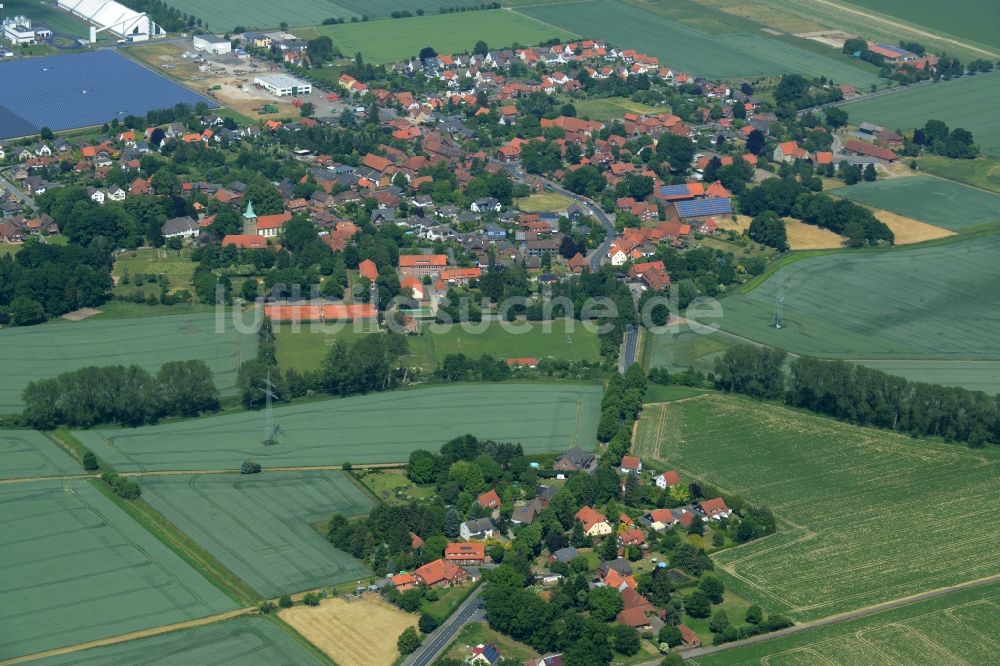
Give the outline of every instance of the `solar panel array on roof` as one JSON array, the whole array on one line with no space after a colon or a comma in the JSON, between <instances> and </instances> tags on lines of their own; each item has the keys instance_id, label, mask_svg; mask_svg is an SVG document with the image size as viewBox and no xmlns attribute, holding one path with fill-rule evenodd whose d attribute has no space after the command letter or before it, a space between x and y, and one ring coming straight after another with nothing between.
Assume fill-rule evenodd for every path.
<instances>
[{"instance_id":1,"label":"solar panel array on roof","mask_svg":"<svg viewBox=\"0 0 1000 666\"><path fill-rule=\"evenodd\" d=\"M684 196L689 194L689 188L687 184L681 184L679 185L669 185L661 186L659 191L661 196Z\"/></svg>"},{"instance_id":2,"label":"solar panel array on roof","mask_svg":"<svg viewBox=\"0 0 1000 666\"><path fill-rule=\"evenodd\" d=\"M196 104L202 102L213 108L218 107L217 103L133 61L114 50L97 50L78 54L47 56L0 63L0 139L36 134L42 126L56 131L98 125L130 115L145 116L148 111L169 108L178 103Z\"/></svg>"},{"instance_id":3,"label":"solar panel array on roof","mask_svg":"<svg viewBox=\"0 0 1000 666\"><path fill-rule=\"evenodd\" d=\"M683 218L698 217L713 215L732 214L731 198L708 198L698 200L680 201L674 203L679 216Z\"/></svg>"}]
</instances>

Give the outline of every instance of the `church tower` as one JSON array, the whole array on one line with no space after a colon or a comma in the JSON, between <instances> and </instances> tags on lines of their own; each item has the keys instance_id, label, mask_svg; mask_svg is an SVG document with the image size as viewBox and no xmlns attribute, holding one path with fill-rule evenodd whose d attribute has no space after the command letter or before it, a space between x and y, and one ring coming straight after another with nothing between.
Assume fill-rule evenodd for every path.
<instances>
[{"instance_id":1,"label":"church tower","mask_svg":"<svg viewBox=\"0 0 1000 666\"><path fill-rule=\"evenodd\" d=\"M257 235L257 216L252 205L252 201L249 201L246 209L243 214L244 222L244 226L243 233L246 235Z\"/></svg>"}]
</instances>

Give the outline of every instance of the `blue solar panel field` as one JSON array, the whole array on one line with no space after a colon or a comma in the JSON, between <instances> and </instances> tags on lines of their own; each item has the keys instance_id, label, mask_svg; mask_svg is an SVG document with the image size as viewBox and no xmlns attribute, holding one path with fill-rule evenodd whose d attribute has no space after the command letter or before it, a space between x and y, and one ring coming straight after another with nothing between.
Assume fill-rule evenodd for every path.
<instances>
[{"instance_id":1,"label":"blue solar panel field","mask_svg":"<svg viewBox=\"0 0 1000 666\"><path fill-rule=\"evenodd\" d=\"M39 57L0 63L0 139L35 134L43 126L56 131L103 124L128 115L144 116L148 111L172 107L178 103L195 104L202 101L212 108L219 106L214 101L152 71L113 50L99 50L79 54Z\"/></svg>"}]
</instances>

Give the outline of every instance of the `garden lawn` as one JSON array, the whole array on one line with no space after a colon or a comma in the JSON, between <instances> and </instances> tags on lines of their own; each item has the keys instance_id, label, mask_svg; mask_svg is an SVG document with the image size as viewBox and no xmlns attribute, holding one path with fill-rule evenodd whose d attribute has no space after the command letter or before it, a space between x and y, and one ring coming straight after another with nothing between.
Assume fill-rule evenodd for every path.
<instances>
[{"instance_id":1,"label":"garden lawn","mask_svg":"<svg viewBox=\"0 0 1000 666\"><path fill-rule=\"evenodd\" d=\"M235 608L236 604L91 485L100 481L75 480L19 483L0 487L0 503L3 507L0 530L6 537L0 545L0 595L5 601L0 612L0 660L221 613Z\"/></svg>"},{"instance_id":2,"label":"garden lawn","mask_svg":"<svg viewBox=\"0 0 1000 666\"><path fill-rule=\"evenodd\" d=\"M434 496L434 490L432 486L419 487L409 480L402 469L393 469L375 468L358 473L359 481L376 497L389 504L408 504L414 500L426 500Z\"/></svg>"},{"instance_id":3,"label":"garden lawn","mask_svg":"<svg viewBox=\"0 0 1000 666\"><path fill-rule=\"evenodd\" d=\"M978 189L932 176L913 177L885 179L870 183L866 182L834 189L830 193L844 197L856 202L922 221L933 225L960 232L965 229L991 223L1000 222L1000 196Z\"/></svg>"},{"instance_id":4,"label":"garden lawn","mask_svg":"<svg viewBox=\"0 0 1000 666\"><path fill-rule=\"evenodd\" d=\"M839 252L808 258L785 265L749 293L733 295L720 301L725 316L715 321L726 331L794 353L849 359L1000 360L1000 275L993 269L1000 249L1000 234L974 238L940 241L935 244L883 251ZM783 329L772 327L777 294L783 293Z\"/></svg>"},{"instance_id":5,"label":"garden lawn","mask_svg":"<svg viewBox=\"0 0 1000 666\"><path fill-rule=\"evenodd\" d=\"M0 479L37 477L84 474L81 465L42 433L30 430L0 430Z\"/></svg>"},{"instance_id":6,"label":"garden lawn","mask_svg":"<svg viewBox=\"0 0 1000 666\"><path fill-rule=\"evenodd\" d=\"M945 122L951 129L962 127L971 132L984 155L1000 156L1000 123L996 123L995 102L1000 95L1000 73L993 72L919 87L880 97L842 104L842 108L848 112L852 123L872 122L894 129L906 130L924 126L927 120L936 119Z\"/></svg>"},{"instance_id":7,"label":"garden lawn","mask_svg":"<svg viewBox=\"0 0 1000 666\"><path fill-rule=\"evenodd\" d=\"M0 366L3 370L3 380L0 384L0 412L14 413L22 409L21 393L32 380L52 377L64 372L90 366L127 365L136 364L154 373L165 362L198 359L207 363L221 392L226 395L234 394L238 365L256 354L256 336L237 333L228 321L223 333L216 332L216 316L212 313L157 316L128 319L104 319L100 316L77 322L55 321L36 326L0 329Z\"/></svg>"},{"instance_id":8,"label":"garden lawn","mask_svg":"<svg viewBox=\"0 0 1000 666\"><path fill-rule=\"evenodd\" d=\"M836 81L864 87L879 81L875 74L851 63L808 51L759 31L735 32L723 35L708 33L659 14L618 0L591 0L573 4L571 10L561 4L518 7L517 12L582 35L604 39L614 46L633 48L642 53L658 56L662 62L677 70L711 78L752 77L785 73L798 73L816 77L825 76Z\"/></svg>"},{"instance_id":9,"label":"garden lawn","mask_svg":"<svg viewBox=\"0 0 1000 666\"><path fill-rule=\"evenodd\" d=\"M178 252L165 249L147 248L128 252L116 257L113 274L118 280L114 290L115 295L130 294L139 289L159 297L160 289L158 281L150 282L146 281L141 285L135 284L135 277L140 274L147 276L165 274L169 281L168 289L172 292L183 288L194 294L191 282L196 264L191 259L191 249L185 249ZM122 283L121 278L127 274L129 278L128 284Z\"/></svg>"},{"instance_id":10,"label":"garden lawn","mask_svg":"<svg viewBox=\"0 0 1000 666\"><path fill-rule=\"evenodd\" d=\"M341 471L313 472L305 471L249 475L233 474L148 476L140 479L144 499L262 596L268 598L333 585L360 578L371 574L362 562L334 547L311 526L339 513L349 517L366 513L372 505L368 496Z\"/></svg>"},{"instance_id":11,"label":"garden lawn","mask_svg":"<svg viewBox=\"0 0 1000 666\"><path fill-rule=\"evenodd\" d=\"M319 657L289 630L283 629L277 622L261 617L239 617L223 622L169 633L42 659L31 662L37 666L92 666L96 664L139 664L154 663L158 666L192 666L206 664L217 666L273 666L277 664L293 664L307 666L329 664Z\"/></svg>"},{"instance_id":12,"label":"garden lawn","mask_svg":"<svg viewBox=\"0 0 1000 666\"><path fill-rule=\"evenodd\" d=\"M637 428L634 450L651 464L676 467L684 480L705 482L771 509L779 520L778 534L712 555L732 591L773 611L802 622L1000 573L995 553L1000 546L1000 518L992 508L1000 498L1000 450L979 450L913 439L886 431L858 427L742 397L708 394L702 397L645 408Z\"/></svg>"},{"instance_id":13,"label":"garden lawn","mask_svg":"<svg viewBox=\"0 0 1000 666\"><path fill-rule=\"evenodd\" d=\"M467 6L480 4L471 0L408 0L404 3L399 0L297 0L293 3L277 4L263 0L214 0L210 4L193 0L167 0L168 4L205 22L214 32L226 32L239 25L262 29L278 29L282 22L292 26L316 25L329 18L340 18L349 21L353 18L360 19L364 16L371 18L387 18L393 11L405 9L415 13L419 8L430 14L437 14L440 7Z\"/></svg>"},{"instance_id":14,"label":"garden lawn","mask_svg":"<svg viewBox=\"0 0 1000 666\"><path fill-rule=\"evenodd\" d=\"M566 196L557 193L539 192L526 197L514 200L518 210L528 212L549 213L564 212L575 203Z\"/></svg>"},{"instance_id":15,"label":"garden lawn","mask_svg":"<svg viewBox=\"0 0 1000 666\"><path fill-rule=\"evenodd\" d=\"M485 622L471 622L463 626L451 644L447 647L443 657L461 662L471 654L471 647L482 644L491 644L496 645L505 661L522 664L542 656L527 645L514 640L489 628Z\"/></svg>"},{"instance_id":16,"label":"garden lawn","mask_svg":"<svg viewBox=\"0 0 1000 666\"><path fill-rule=\"evenodd\" d=\"M628 113L649 114L663 113L668 110L663 107L655 107L640 103L624 97L609 97L607 98L576 99L570 100L577 110L577 116L606 122L622 118Z\"/></svg>"},{"instance_id":17,"label":"garden lawn","mask_svg":"<svg viewBox=\"0 0 1000 666\"><path fill-rule=\"evenodd\" d=\"M1000 585L994 584L952 593L867 617L808 630L787 637L773 638L751 645L723 651L713 655L695 658L692 663L702 666L770 666L801 664L826 664L832 666L854 666L859 664L966 664L973 666L987 666L995 663L999 646L996 637L1000 627Z\"/></svg>"},{"instance_id":18,"label":"garden lawn","mask_svg":"<svg viewBox=\"0 0 1000 666\"><path fill-rule=\"evenodd\" d=\"M487 354L499 359L528 357L540 359L548 357L574 361L600 361L600 343L598 335L576 320L560 319L547 322L519 322L502 325L498 322L487 322L465 326L443 326L429 325L419 338L409 340L411 354L419 354L420 345L425 345L426 353L423 362L435 367L446 355L459 353L475 358Z\"/></svg>"},{"instance_id":19,"label":"garden lawn","mask_svg":"<svg viewBox=\"0 0 1000 666\"><path fill-rule=\"evenodd\" d=\"M339 322L333 325L317 323L303 324L297 332L290 324L275 325L275 337L278 365L282 370L293 369L300 372L306 372L318 370L334 342L338 340L348 344L363 336L371 333L355 330L351 324Z\"/></svg>"},{"instance_id":20,"label":"garden lawn","mask_svg":"<svg viewBox=\"0 0 1000 666\"><path fill-rule=\"evenodd\" d=\"M452 385L403 390L275 407L273 421L281 430L278 444L266 448L263 444L266 416L262 411L233 413L131 429L111 428L74 432L78 439L119 471L238 469L243 460L251 457L265 467L405 462L415 449L438 450L447 440L469 433L481 438L522 443L527 453L558 452L578 445L589 451L595 445L601 386L563 383L512 383Z\"/></svg>"},{"instance_id":21,"label":"garden lawn","mask_svg":"<svg viewBox=\"0 0 1000 666\"><path fill-rule=\"evenodd\" d=\"M577 35L571 31L544 24L522 15L507 10L487 10L471 12L427 15L415 18L321 26L296 30L296 35L307 39L322 35L328 35L339 50L349 56L360 51L365 60L373 64L384 64L398 62L417 56L421 49L428 46L443 54L470 52L478 40L486 41L490 47L497 49L515 45L533 45L553 38L571 39Z\"/></svg>"}]
</instances>

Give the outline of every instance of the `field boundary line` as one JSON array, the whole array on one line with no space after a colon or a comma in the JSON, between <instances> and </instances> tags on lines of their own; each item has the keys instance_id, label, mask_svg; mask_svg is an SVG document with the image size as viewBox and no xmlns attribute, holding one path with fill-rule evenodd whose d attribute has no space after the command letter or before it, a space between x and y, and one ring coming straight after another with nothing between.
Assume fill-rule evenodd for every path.
<instances>
[{"instance_id":1,"label":"field boundary line","mask_svg":"<svg viewBox=\"0 0 1000 666\"><path fill-rule=\"evenodd\" d=\"M93 648L113 645L129 641L222 622L233 618L257 613L258 609L254 607L247 607L192 620L127 633L107 638L94 640L72 645L13 658L0 662L0 666L10 666L45 658L69 654Z\"/></svg>"},{"instance_id":2,"label":"field boundary line","mask_svg":"<svg viewBox=\"0 0 1000 666\"><path fill-rule=\"evenodd\" d=\"M892 28L908 30L922 36L945 42L957 47L975 51L994 59L998 58L999 54L989 50L973 46L953 38L942 36L944 33L936 33L919 27L915 24L909 24L899 20L895 20L888 15L867 12L859 8L854 8L826 0L811 0L812 2L857 15L865 19L878 23L882 23Z\"/></svg>"},{"instance_id":3,"label":"field boundary line","mask_svg":"<svg viewBox=\"0 0 1000 666\"><path fill-rule=\"evenodd\" d=\"M505 7L506 10L552 29L573 35L579 38L583 36L573 31L542 20L516 10L514 7ZM555 4L560 5L583 4L592 4L592 0L579 0L578 2L560 3L545 3L551 5Z\"/></svg>"}]
</instances>

